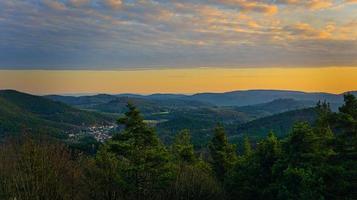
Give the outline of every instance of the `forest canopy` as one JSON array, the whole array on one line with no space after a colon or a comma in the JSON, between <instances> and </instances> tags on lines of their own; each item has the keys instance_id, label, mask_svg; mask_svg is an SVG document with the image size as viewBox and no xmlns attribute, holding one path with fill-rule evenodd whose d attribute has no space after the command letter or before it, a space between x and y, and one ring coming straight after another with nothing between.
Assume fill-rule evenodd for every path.
<instances>
[{"instance_id":1,"label":"forest canopy","mask_svg":"<svg viewBox=\"0 0 357 200\"><path fill-rule=\"evenodd\" d=\"M328 103L320 101L316 107L318 118L313 125L303 122L294 125L287 137L280 139L271 131L265 139L255 142L246 137L241 148L229 143L225 130L219 123L214 130L207 147L195 151L189 130L182 130L177 134L171 145L164 145L158 136L155 129L144 122L144 118L136 107L129 104L127 113L117 121L124 129L99 146L99 150L92 156L73 149L55 140L43 137L35 137L30 134L16 138L10 138L0 145L0 199L94 199L98 200L163 199L233 199L347 199L356 199L357 177L357 98L348 93L344 97L344 104L339 108L339 112L332 112Z\"/></svg>"}]
</instances>

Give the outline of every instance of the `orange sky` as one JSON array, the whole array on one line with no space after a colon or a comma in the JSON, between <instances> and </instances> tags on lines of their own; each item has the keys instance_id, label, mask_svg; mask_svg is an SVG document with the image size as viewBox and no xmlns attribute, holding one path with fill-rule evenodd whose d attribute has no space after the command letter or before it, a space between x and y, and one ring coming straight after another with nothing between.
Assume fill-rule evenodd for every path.
<instances>
[{"instance_id":1,"label":"orange sky","mask_svg":"<svg viewBox=\"0 0 357 200\"><path fill-rule=\"evenodd\" d=\"M352 90L357 90L357 68L351 67L328 67L324 68L241 68L237 69L227 68L223 69L213 68L175 69L135 70L106 71L64 70L0 70L0 89L14 89L26 92L38 94L61 93L171 93L224 92L225 91L255 89L273 89L294 90L314 92L318 91L323 92L339 93Z\"/></svg>"}]
</instances>

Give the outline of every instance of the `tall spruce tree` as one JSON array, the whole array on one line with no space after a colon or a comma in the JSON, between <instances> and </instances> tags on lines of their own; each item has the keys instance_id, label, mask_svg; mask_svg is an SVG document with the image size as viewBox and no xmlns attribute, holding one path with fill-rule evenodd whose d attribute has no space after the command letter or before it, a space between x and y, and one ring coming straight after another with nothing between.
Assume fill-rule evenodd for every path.
<instances>
[{"instance_id":1,"label":"tall spruce tree","mask_svg":"<svg viewBox=\"0 0 357 200\"><path fill-rule=\"evenodd\" d=\"M214 135L210 142L208 146L212 160L211 161L212 167L216 175L219 180L223 180L227 172L232 168L234 164L237 160L236 147L235 145L229 143L223 126L221 125L217 125L214 130Z\"/></svg>"},{"instance_id":2,"label":"tall spruce tree","mask_svg":"<svg viewBox=\"0 0 357 200\"><path fill-rule=\"evenodd\" d=\"M119 124L124 126L124 130L114 136L112 140L108 143L110 151L114 153L123 164L122 176L129 189L131 195L136 199L156 199L165 190L169 181L173 178L170 160L170 156L164 145L160 141L155 131L144 122L143 118L137 108L131 104L128 104L128 110L123 117L118 120Z\"/></svg>"},{"instance_id":3,"label":"tall spruce tree","mask_svg":"<svg viewBox=\"0 0 357 200\"><path fill-rule=\"evenodd\" d=\"M251 144L248 137L245 137L243 143L243 152L245 157L247 157L251 156L253 152L252 149Z\"/></svg>"},{"instance_id":4,"label":"tall spruce tree","mask_svg":"<svg viewBox=\"0 0 357 200\"><path fill-rule=\"evenodd\" d=\"M336 172L334 177L331 177L331 179L338 183L331 193L337 198L351 199L355 199L357 195L355 191L357 187L357 124L357 99L354 95L350 94L344 94L344 103L339 109L340 112L331 120L337 133L336 134L336 138L335 147L337 155L334 160L335 168L337 168Z\"/></svg>"},{"instance_id":5,"label":"tall spruce tree","mask_svg":"<svg viewBox=\"0 0 357 200\"><path fill-rule=\"evenodd\" d=\"M186 130L183 130L177 134L171 147L171 150L174 157L174 160L177 162L185 164L193 164L196 160L195 154L193 145L191 141L191 136L189 130L185 129Z\"/></svg>"}]
</instances>

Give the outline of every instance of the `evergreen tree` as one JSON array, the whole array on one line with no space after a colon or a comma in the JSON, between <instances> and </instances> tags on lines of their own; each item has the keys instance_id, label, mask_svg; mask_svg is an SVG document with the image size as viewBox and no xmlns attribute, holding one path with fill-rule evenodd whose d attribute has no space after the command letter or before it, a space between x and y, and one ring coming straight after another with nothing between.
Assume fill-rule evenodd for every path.
<instances>
[{"instance_id":1,"label":"evergreen tree","mask_svg":"<svg viewBox=\"0 0 357 200\"><path fill-rule=\"evenodd\" d=\"M330 136L332 135L331 130L330 122L332 117L333 117L333 113L331 110L330 105L326 102L321 102L319 101L316 106L315 108L318 115L318 117L315 123L315 128L314 126L315 132L316 133L321 135L319 136L323 136L325 134L329 134Z\"/></svg>"},{"instance_id":2,"label":"evergreen tree","mask_svg":"<svg viewBox=\"0 0 357 200\"><path fill-rule=\"evenodd\" d=\"M223 197L222 187L218 183L215 178L210 167L201 157L197 159L194 152L194 148L191 142L191 136L189 130L184 130L177 134L171 147L171 151L173 155L174 163L176 163L176 174L175 181L172 187L170 199L185 200L209 200L222 199Z\"/></svg>"},{"instance_id":3,"label":"evergreen tree","mask_svg":"<svg viewBox=\"0 0 357 200\"><path fill-rule=\"evenodd\" d=\"M340 112L337 116L335 121L337 121L336 125L335 125L337 129L341 131L341 133L339 136L340 148L340 152L346 155L353 155L356 153L357 143L357 101L356 97L351 94L346 94L344 97L344 105L343 105L339 108Z\"/></svg>"},{"instance_id":4,"label":"evergreen tree","mask_svg":"<svg viewBox=\"0 0 357 200\"><path fill-rule=\"evenodd\" d=\"M232 171L231 171L229 179L226 183L228 191L232 199L274 199L274 195L273 190L271 185L274 181L274 177L272 171L273 166L278 160L281 156L281 146L279 141L275 135L271 132L266 139L263 140L258 143L256 150L252 152L250 156L246 157L246 156L239 160Z\"/></svg>"},{"instance_id":5,"label":"evergreen tree","mask_svg":"<svg viewBox=\"0 0 357 200\"><path fill-rule=\"evenodd\" d=\"M344 97L344 103L339 109L340 112L334 116L334 117L331 121L337 133L336 134L335 150L337 154L334 159L331 163L334 166L333 171L335 176L331 178L331 182L334 181L336 187L332 188L330 193L337 198L354 199L357 195L354 191L356 190L357 186L357 118L357 100L355 96L351 94L345 94Z\"/></svg>"},{"instance_id":6,"label":"evergreen tree","mask_svg":"<svg viewBox=\"0 0 357 200\"><path fill-rule=\"evenodd\" d=\"M314 157L319 153L318 142L318 138L309 124L305 123L297 123L293 128L293 130L284 143L285 157L291 165L295 166L299 166L307 164L313 162L319 162Z\"/></svg>"},{"instance_id":7,"label":"evergreen tree","mask_svg":"<svg viewBox=\"0 0 357 200\"><path fill-rule=\"evenodd\" d=\"M248 137L245 137L243 143L243 148L244 156L247 157L251 156L253 152L252 151L251 143L250 142Z\"/></svg>"},{"instance_id":8,"label":"evergreen tree","mask_svg":"<svg viewBox=\"0 0 357 200\"><path fill-rule=\"evenodd\" d=\"M170 155L158 138L154 130L145 123L142 116L135 106L128 104L129 111L125 113L125 116L119 119L117 122L125 127L122 132L114 136L112 140L108 142L109 150L115 154L119 160L123 163L122 176L125 182L128 186L129 190L135 199L154 199L164 191L170 181L173 177L172 169L172 165L170 162Z\"/></svg>"},{"instance_id":9,"label":"evergreen tree","mask_svg":"<svg viewBox=\"0 0 357 200\"><path fill-rule=\"evenodd\" d=\"M218 125L215 129L214 131L214 135L210 142L208 148L209 146L210 154L212 159L211 163L214 171L218 179L223 180L226 174L233 166L237 159L236 150L236 146L229 143L224 129L222 125Z\"/></svg>"},{"instance_id":10,"label":"evergreen tree","mask_svg":"<svg viewBox=\"0 0 357 200\"><path fill-rule=\"evenodd\" d=\"M177 134L175 138L171 148L173 156L175 161L180 163L193 164L196 160L193 144L191 142L191 136L189 130L186 129Z\"/></svg>"},{"instance_id":11,"label":"evergreen tree","mask_svg":"<svg viewBox=\"0 0 357 200\"><path fill-rule=\"evenodd\" d=\"M332 133L329 128L323 128L322 124L326 123L318 120L316 128L312 128L306 123L299 123L295 125L292 132L284 142L284 151L283 158L277 164L274 169L275 174L278 177L277 182L279 198L284 199L288 198L293 199L310 198L317 199L325 199L327 196L326 188L329 183L326 177L329 173L330 168L329 161L333 153L332 146L327 142L331 139Z\"/></svg>"},{"instance_id":12,"label":"evergreen tree","mask_svg":"<svg viewBox=\"0 0 357 200\"><path fill-rule=\"evenodd\" d=\"M281 200L285 200L287 199L291 200L312 199L317 200L321 200L325 199L323 193L324 195L324 187L322 179L314 174L311 169L307 168L297 168L289 167L283 172L282 179L279 180L278 185L279 188L277 196L275 199Z\"/></svg>"},{"instance_id":13,"label":"evergreen tree","mask_svg":"<svg viewBox=\"0 0 357 200\"><path fill-rule=\"evenodd\" d=\"M127 191L126 185L120 173L123 167L122 164L114 154L108 151L108 145L103 145L99 150L95 156L95 157L88 160L84 164L84 170L86 177L85 182L89 192L89 198L95 200L115 200L124 199L125 195Z\"/></svg>"},{"instance_id":14,"label":"evergreen tree","mask_svg":"<svg viewBox=\"0 0 357 200\"><path fill-rule=\"evenodd\" d=\"M343 114L347 114L351 116L352 118L356 119L357 117L357 100L355 96L349 93L344 95L344 105L342 105L339 109L340 113Z\"/></svg>"}]
</instances>

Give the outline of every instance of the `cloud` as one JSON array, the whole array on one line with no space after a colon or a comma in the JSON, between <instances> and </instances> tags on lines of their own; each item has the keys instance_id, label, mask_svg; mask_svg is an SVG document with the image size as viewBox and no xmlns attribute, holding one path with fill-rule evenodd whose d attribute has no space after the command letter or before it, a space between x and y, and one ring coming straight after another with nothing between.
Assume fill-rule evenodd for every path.
<instances>
[{"instance_id":1,"label":"cloud","mask_svg":"<svg viewBox=\"0 0 357 200\"><path fill-rule=\"evenodd\" d=\"M319 10L329 8L334 6L335 5L333 1L331 0L277 0L276 3L279 4L288 5L299 6L307 8L311 10Z\"/></svg>"},{"instance_id":2,"label":"cloud","mask_svg":"<svg viewBox=\"0 0 357 200\"><path fill-rule=\"evenodd\" d=\"M357 53L346 50L342 51L342 46L348 44L349 49L357 49L357 25L355 17L349 7L354 5L346 4L338 9L330 9L326 12L315 13L316 10L327 6L319 3L329 1L263 0L193 0L171 1L158 0L142 1L70 0L29 0L27 1L0 1L0 50L3 54L0 60L0 67L5 64L18 63L29 65L86 65L109 66L196 65L268 65L281 64L298 65L305 62L294 57L294 55L311 55L309 59L312 63L318 60L321 52L328 54L336 53L329 61L333 58L342 62L356 62ZM66 12L54 12L53 10L64 11Z\"/></svg>"},{"instance_id":3,"label":"cloud","mask_svg":"<svg viewBox=\"0 0 357 200\"><path fill-rule=\"evenodd\" d=\"M331 25L322 30L317 29L313 27L309 24L305 23L296 23L298 24L290 25L284 27L284 30L288 32L290 36L291 36L295 39L327 39L331 37L331 32L334 28L335 27Z\"/></svg>"},{"instance_id":4,"label":"cloud","mask_svg":"<svg viewBox=\"0 0 357 200\"><path fill-rule=\"evenodd\" d=\"M113 9L117 9L121 8L123 3L122 0L104 0L105 4Z\"/></svg>"},{"instance_id":5,"label":"cloud","mask_svg":"<svg viewBox=\"0 0 357 200\"><path fill-rule=\"evenodd\" d=\"M88 4L90 1L91 0L69 0L68 2L71 6L78 7Z\"/></svg>"},{"instance_id":6,"label":"cloud","mask_svg":"<svg viewBox=\"0 0 357 200\"><path fill-rule=\"evenodd\" d=\"M264 3L263 1L235 0L219 0L220 3L232 6L237 6L242 10L240 11L249 12L255 12L269 14L275 14L278 12L278 8L276 5L272 4Z\"/></svg>"},{"instance_id":7,"label":"cloud","mask_svg":"<svg viewBox=\"0 0 357 200\"><path fill-rule=\"evenodd\" d=\"M61 2L56 0L44 0L43 2L49 7L55 10L61 11L66 10L66 6Z\"/></svg>"}]
</instances>

